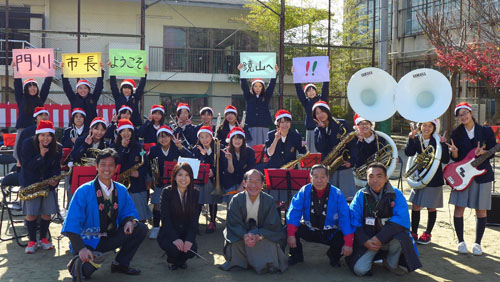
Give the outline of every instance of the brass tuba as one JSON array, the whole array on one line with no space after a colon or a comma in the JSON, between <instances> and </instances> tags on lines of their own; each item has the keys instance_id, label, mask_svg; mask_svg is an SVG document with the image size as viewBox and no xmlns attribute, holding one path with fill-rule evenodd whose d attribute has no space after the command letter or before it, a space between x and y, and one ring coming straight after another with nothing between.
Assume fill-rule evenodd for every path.
<instances>
[{"instance_id":1,"label":"brass tuba","mask_svg":"<svg viewBox=\"0 0 500 282\"><path fill-rule=\"evenodd\" d=\"M21 201L31 200L40 197L45 197L49 194L48 193L47 187L51 185L49 183L53 181L58 181L63 178L71 174L72 170L72 167L70 167L69 171L65 173L43 180L43 181L32 184L19 190L19 197Z\"/></svg>"}]
</instances>

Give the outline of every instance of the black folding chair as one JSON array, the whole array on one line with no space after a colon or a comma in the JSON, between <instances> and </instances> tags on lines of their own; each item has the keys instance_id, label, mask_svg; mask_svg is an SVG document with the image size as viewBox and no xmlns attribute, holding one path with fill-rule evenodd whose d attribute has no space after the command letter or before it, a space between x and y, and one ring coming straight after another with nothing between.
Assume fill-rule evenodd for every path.
<instances>
[{"instance_id":1,"label":"black folding chair","mask_svg":"<svg viewBox=\"0 0 500 282\"><path fill-rule=\"evenodd\" d=\"M18 173L16 172L7 174L2 180L1 183L2 201L1 205L2 205L0 228L0 241L2 242L11 240L15 239L18 245L24 247L28 244L24 244L19 241L20 238L27 236L27 233L20 235L16 229L16 225L14 224L24 223L24 218L20 220L15 220L14 217L18 216L22 216L22 207L20 202L15 201L11 201L11 194L14 193L12 188L19 188ZM8 219L6 219L7 223L5 234L7 234L10 225L12 227L13 235L11 233L10 237L4 238L2 236L2 229L4 222L4 212L7 211Z\"/></svg>"},{"instance_id":2,"label":"black folding chair","mask_svg":"<svg viewBox=\"0 0 500 282\"><path fill-rule=\"evenodd\" d=\"M0 154L0 165L2 165L3 169L3 175L5 176L9 171L9 165L14 164L18 161L13 157L13 155L12 154L4 153L2 154Z\"/></svg>"}]
</instances>

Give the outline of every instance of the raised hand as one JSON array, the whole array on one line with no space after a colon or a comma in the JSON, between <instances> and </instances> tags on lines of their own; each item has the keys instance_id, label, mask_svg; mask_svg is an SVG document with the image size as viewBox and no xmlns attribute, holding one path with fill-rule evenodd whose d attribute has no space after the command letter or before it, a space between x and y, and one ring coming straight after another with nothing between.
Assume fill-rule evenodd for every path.
<instances>
[{"instance_id":1,"label":"raised hand","mask_svg":"<svg viewBox=\"0 0 500 282\"><path fill-rule=\"evenodd\" d=\"M280 72L279 71L279 67L276 63L275 68L276 73Z\"/></svg>"},{"instance_id":2,"label":"raised hand","mask_svg":"<svg viewBox=\"0 0 500 282\"><path fill-rule=\"evenodd\" d=\"M150 113L148 117L148 121L149 119L150 123L153 119L152 113Z\"/></svg>"},{"instance_id":3,"label":"raised hand","mask_svg":"<svg viewBox=\"0 0 500 282\"><path fill-rule=\"evenodd\" d=\"M414 139L414 137L415 137L417 133L417 129L414 128L413 124L410 124L410 128L409 137L410 139Z\"/></svg>"},{"instance_id":4,"label":"raised hand","mask_svg":"<svg viewBox=\"0 0 500 282\"><path fill-rule=\"evenodd\" d=\"M440 138L440 142L442 143L446 143L447 140L446 137L447 132L446 131L442 134L444 135L439 135L438 133L438 135Z\"/></svg>"},{"instance_id":5,"label":"raised hand","mask_svg":"<svg viewBox=\"0 0 500 282\"><path fill-rule=\"evenodd\" d=\"M239 71L241 71L243 67L243 65L241 62L237 67Z\"/></svg>"},{"instance_id":6,"label":"raised hand","mask_svg":"<svg viewBox=\"0 0 500 282\"><path fill-rule=\"evenodd\" d=\"M85 139L85 143L88 143L86 144L91 145L93 141L93 131L91 130L90 129L89 133Z\"/></svg>"},{"instance_id":7,"label":"raised hand","mask_svg":"<svg viewBox=\"0 0 500 282\"><path fill-rule=\"evenodd\" d=\"M228 148L225 148L221 150L225 155L225 158L229 161L233 160L232 159L232 155L228 150Z\"/></svg>"},{"instance_id":8,"label":"raised hand","mask_svg":"<svg viewBox=\"0 0 500 282\"><path fill-rule=\"evenodd\" d=\"M450 144L446 142L445 143L449 148L452 153L458 152L458 148L455 145L453 139L451 139L451 144Z\"/></svg>"},{"instance_id":9,"label":"raised hand","mask_svg":"<svg viewBox=\"0 0 500 282\"><path fill-rule=\"evenodd\" d=\"M199 150L202 155L206 155L207 151L207 150L202 147L203 146L197 145L198 150Z\"/></svg>"},{"instance_id":10,"label":"raised hand","mask_svg":"<svg viewBox=\"0 0 500 282\"><path fill-rule=\"evenodd\" d=\"M325 128L326 126L326 124L321 121L317 119L313 119L313 120L317 125L317 126L321 128Z\"/></svg>"},{"instance_id":11,"label":"raised hand","mask_svg":"<svg viewBox=\"0 0 500 282\"><path fill-rule=\"evenodd\" d=\"M41 156L44 157L49 150L49 148L47 148L43 145L41 143L39 144L40 152Z\"/></svg>"},{"instance_id":12,"label":"raised hand","mask_svg":"<svg viewBox=\"0 0 500 282\"><path fill-rule=\"evenodd\" d=\"M484 150L486 146L486 144L485 144L482 146L481 146L479 141L478 140L478 145L475 151L475 155L478 156L482 155L483 154L487 152Z\"/></svg>"},{"instance_id":13,"label":"raised hand","mask_svg":"<svg viewBox=\"0 0 500 282\"><path fill-rule=\"evenodd\" d=\"M182 142L179 138L179 133L177 133L177 135L172 137L172 139L174 143L178 149L182 149L183 145L182 147Z\"/></svg>"}]
</instances>

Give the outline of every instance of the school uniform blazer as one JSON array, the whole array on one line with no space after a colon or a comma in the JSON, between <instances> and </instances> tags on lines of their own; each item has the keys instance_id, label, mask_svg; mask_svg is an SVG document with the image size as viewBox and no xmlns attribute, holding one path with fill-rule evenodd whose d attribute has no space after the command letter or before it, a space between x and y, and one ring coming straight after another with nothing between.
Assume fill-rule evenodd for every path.
<instances>
[{"instance_id":1,"label":"school uniform blazer","mask_svg":"<svg viewBox=\"0 0 500 282\"><path fill-rule=\"evenodd\" d=\"M157 138L156 134L158 130L154 128L154 123L148 120L146 120L139 128L136 132L137 137L142 138L144 139L144 143L155 143L157 142Z\"/></svg>"},{"instance_id":2,"label":"school uniform blazer","mask_svg":"<svg viewBox=\"0 0 500 282\"><path fill-rule=\"evenodd\" d=\"M150 148L148 155L148 160L152 160L154 158L158 158L158 163L159 167L160 177L164 177L164 162L168 161L171 162L177 162L178 157L192 158L194 157L191 151L188 150L184 147L180 150L176 147L173 141L171 141L167 157L163 154L161 144L158 144ZM155 184L157 188L162 186L161 181Z\"/></svg>"},{"instance_id":3,"label":"school uniform blazer","mask_svg":"<svg viewBox=\"0 0 500 282\"><path fill-rule=\"evenodd\" d=\"M365 164L368 158L374 155L378 150L377 143L376 139L369 143L364 140L360 141L355 137L355 144L352 148L351 157L355 162L355 169ZM378 137L378 141L380 149L387 144L386 140L384 138Z\"/></svg>"},{"instance_id":4,"label":"school uniform blazer","mask_svg":"<svg viewBox=\"0 0 500 282\"><path fill-rule=\"evenodd\" d=\"M31 125L36 124L33 117L33 113L26 113L24 110L24 105L25 101L23 83L21 78L14 78L14 89L15 97L18 109L18 118L16 122L16 129L25 128ZM40 104L32 105L35 107L39 106L43 106L49 94L50 89L52 80L52 77L46 77L39 92L40 100Z\"/></svg>"},{"instance_id":5,"label":"school uniform blazer","mask_svg":"<svg viewBox=\"0 0 500 282\"><path fill-rule=\"evenodd\" d=\"M43 158L37 148L35 148L35 143L33 138L27 138L22 142L21 163L22 163L21 172L19 176L19 182L22 187L26 187L30 185L60 174L61 168L62 148L60 144L57 144L57 153L52 155L46 154Z\"/></svg>"},{"instance_id":6,"label":"school uniform blazer","mask_svg":"<svg viewBox=\"0 0 500 282\"><path fill-rule=\"evenodd\" d=\"M216 175L216 167L214 164L214 150L211 151L213 152L209 155L205 154L206 155L202 155L200 151L197 147L194 147L191 151L194 157L195 158L201 161L202 164L209 164L211 169L214 176ZM222 176L225 169L227 169L223 166L228 163L224 161L225 159L224 154L222 151L219 156L220 156L219 162L218 162L220 166L219 169L220 176ZM224 186L224 181L223 177L220 178L220 183L223 188ZM221 150L225 148L224 147L221 143ZM213 181L216 179L212 178L210 179Z\"/></svg>"},{"instance_id":7,"label":"school uniform blazer","mask_svg":"<svg viewBox=\"0 0 500 282\"><path fill-rule=\"evenodd\" d=\"M313 120L312 108L314 104L320 100L322 100L328 103L329 89L329 82L323 82L322 86L321 95L317 95L315 98L311 99L307 97L305 93L301 83L295 83L297 97L303 106L305 111L306 116L304 121L307 130L313 130L316 128L316 124Z\"/></svg>"},{"instance_id":8,"label":"school uniform blazer","mask_svg":"<svg viewBox=\"0 0 500 282\"><path fill-rule=\"evenodd\" d=\"M290 129L288 133L284 144L281 139L277 143L275 151L273 155L269 157L268 151L275 138L276 130L273 130L268 133L267 139L265 143L265 151L269 158L269 162L267 164L267 168L279 168L285 164L296 159L297 151L301 154L306 154L306 148L302 144L302 138L299 133L295 132L294 130Z\"/></svg>"},{"instance_id":9,"label":"school uniform blazer","mask_svg":"<svg viewBox=\"0 0 500 282\"><path fill-rule=\"evenodd\" d=\"M124 172L136 164L141 162L141 155L142 147L140 144L136 143L130 145L126 148L121 146L121 144L114 143L113 147L118 153L120 157L120 173ZM146 191L146 174L150 173L148 164L148 160L147 156L144 156L144 164L138 168L139 176L135 177L130 176L130 184L129 193L138 193Z\"/></svg>"},{"instance_id":10,"label":"school uniform blazer","mask_svg":"<svg viewBox=\"0 0 500 282\"><path fill-rule=\"evenodd\" d=\"M132 111L131 121L135 127L142 125L142 120L139 109L138 105L144 93L144 89L146 84L147 76L146 74L145 77L141 78L137 87L129 98L127 101L127 99L118 86L116 76L110 76L110 86L114 100L115 100L116 109L117 113L121 106L126 105L132 108L133 112Z\"/></svg>"},{"instance_id":11,"label":"school uniform blazer","mask_svg":"<svg viewBox=\"0 0 500 282\"><path fill-rule=\"evenodd\" d=\"M196 131L194 126L190 124L189 124L182 127L177 127L174 131L174 136L178 136L176 135L179 134L179 139L183 140L184 138L190 143L188 144L187 142L183 142L183 146L189 148L189 146L194 147L198 140L197 135L197 131Z\"/></svg>"},{"instance_id":12,"label":"school uniform blazer","mask_svg":"<svg viewBox=\"0 0 500 282\"><path fill-rule=\"evenodd\" d=\"M71 111L75 108L83 108L86 114L85 123L86 126L90 126L91 121L97 116L97 104L103 89L103 85L104 69L101 72L101 77L97 78L95 86L93 92L89 92L88 97L83 98L77 93L75 93L68 79L61 75L63 86L64 91L69 101L71 106Z\"/></svg>"},{"instance_id":13,"label":"school uniform blazer","mask_svg":"<svg viewBox=\"0 0 500 282\"><path fill-rule=\"evenodd\" d=\"M229 133L230 132L229 125L227 125L218 130L216 135L219 140L221 140L221 144L222 144L225 146L227 146L227 141L226 143L227 136ZM252 141L252 137L247 125L245 124L244 128L242 129L244 130L246 143Z\"/></svg>"},{"instance_id":14,"label":"school uniform blazer","mask_svg":"<svg viewBox=\"0 0 500 282\"><path fill-rule=\"evenodd\" d=\"M71 161L76 162L74 163L79 163L82 157L84 157L88 149L91 148L91 145L87 144L84 139L88 136L84 135L82 136L77 138L74 145L73 149L70 154ZM110 146L108 143L104 141L104 137L100 142L98 149L104 149Z\"/></svg>"},{"instance_id":15,"label":"school uniform blazer","mask_svg":"<svg viewBox=\"0 0 500 282\"><path fill-rule=\"evenodd\" d=\"M417 136L413 139L409 138L405 148L405 154L408 156L413 156L416 154L422 154L422 148L420 140ZM436 187L444 185L443 174L441 165L440 164L438 168L431 181L426 185L429 187ZM448 146L445 143L441 143L442 150L441 159L441 164L447 164L449 162L450 158ZM429 142L429 146L433 146L436 150L436 141L432 136Z\"/></svg>"},{"instance_id":16,"label":"school uniform blazer","mask_svg":"<svg viewBox=\"0 0 500 282\"><path fill-rule=\"evenodd\" d=\"M273 122L269 108L269 103L272 97L276 83L276 79L273 77L265 90L265 95L260 94L258 99L256 95L252 94L248 83L246 79L241 79L240 82L242 91L246 101L246 113L247 111L246 123L250 127L267 127L272 126Z\"/></svg>"},{"instance_id":17,"label":"school uniform blazer","mask_svg":"<svg viewBox=\"0 0 500 282\"><path fill-rule=\"evenodd\" d=\"M493 132L490 126L482 126L476 123L475 124L474 133L474 137L471 141L468 136L465 128L463 124L459 125L456 129L452 131L450 138L453 139L455 145L458 149L458 158L450 157L455 161L461 161L473 149L477 148L478 142L481 142L481 147L484 143L486 145L485 150L489 150L496 145L496 140ZM476 168L480 170L486 169L486 173L482 175L477 176L473 179L478 183L485 183L490 182L494 180L494 173L489 160L484 162ZM494 157L494 155L490 157L490 159Z\"/></svg>"},{"instance_id":18,"label":"school uniform blazer","mask_svg":"<svg viewBox=\"0 0 500 282\"><path fill-rule=\"evenodd\" d=\"M228 189L235 185L239 185L242 182L244 174L248 171L255 168L256 165L255 154L254 150L250 147L246 147L244 150L246 151L246 159L242 160L240 155L240 160L237 160L234 155L232 160L234 168L234 172L230 174L227 170L229 160L224 157L224 164L223 166L225 169L223 173L224 185L225 189Z\"/></svg>"},{"instance_id":19,"label":"school uniform blazer","mask_svg":"<svg viewBox=\"0 0 500 282\"><path fill-rule=\"evenodd\" d=\"M71 139L71 132L74 128L74 126L70 126L65 129L61 141L63 148L73 148L74 144ZM82 136L88 136L89 131L89 127L84 125L84 127L82 133L75 137L77 137L78 138Z\"/></svg>"},{"instance_id":20,"label":"school uniform blazer","mask_svg":"<svg viewBox=\"0 0 500 282\"><path fill-rule=\"evenodd\" d=\"M328 128L324 128L316 127L314 132L315 138L315 144L317 151L322 154L322 160L340 143L341 139L337 138L338 134L343 135L343 129L334 121L330 121ZM346 129L346 135L352 131L346 120L338 119L339 123ZM355 137L352 141L347 144L346 148L352 153L356 138ZM349 163L353 166L355 162L356 156L350 158ZM343 164L337 169L339 170L348 169Z\"/></svg>"},{"instance_id":21,"label":"school uniform blazer","mask_svg":"<svg viewBox=\"0 0 500 282\"><path fill-rule=\"evenodd\" d=\"M32 125L31 125L23 130L20 134L18 140L19 138L19 144L16 149L17 155L17 156L21 156L22 152L22 145L24 140L31 137L31 140L34 135L35 135L37 126L36 124ZM22 165L22 159L20 159L21 163Z\"/></svg>"}]
</instances>

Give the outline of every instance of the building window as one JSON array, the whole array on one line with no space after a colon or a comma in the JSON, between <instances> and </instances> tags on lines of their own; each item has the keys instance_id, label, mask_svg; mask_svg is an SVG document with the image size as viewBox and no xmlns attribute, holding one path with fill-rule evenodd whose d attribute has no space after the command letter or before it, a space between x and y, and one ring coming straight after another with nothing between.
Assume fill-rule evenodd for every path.
<instances>
[{"instance_id":1,"label":"building window","mask_svg":"<svg viewBox=\"0 0 500 282\"><path fill-rule=\"evenodd\" d=\"M152 66L152 71L179 72L208 73L227 73L232 74L237 73L237 67L239 60L239 54L243 51L257 51L258 41L256 34L247 31L186 27L178 27L166 26L164 29L164 43L162 47L150 47L150 66ZM163 61L162 65L154 62Z\"/></svg>"},{"instance_id":2,"label":"building window","mask_svg":"<svg viewBox=\"0 0 500 282\"><path fill-rule=\"evenodd\" d=\"M30 29L30 18L31 16L29 7L9 7L9 28ZM29 34L25 33L15 33L9 32L9 44L8 57L11 58L12 54L11 53L12 49L22 49L24 45L23 41L28 42L29 40ZM5 65L10 65L10 60L6 64L5 59L5 34L3 31L0 35L0 64ZM5 28L5 6L0 6L0 28Z\"/></svg>"}]
</instances>

